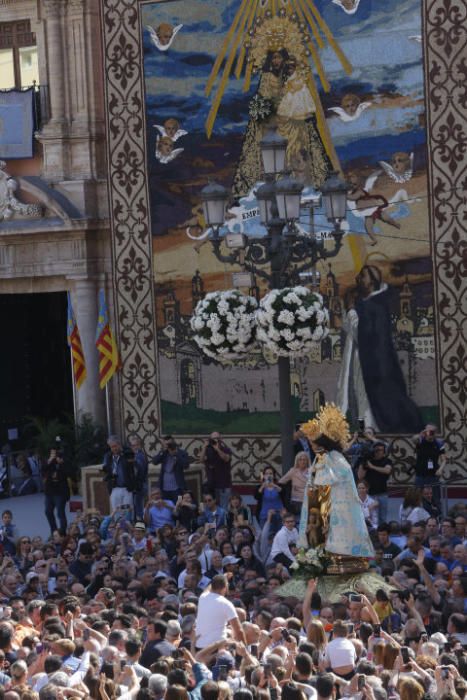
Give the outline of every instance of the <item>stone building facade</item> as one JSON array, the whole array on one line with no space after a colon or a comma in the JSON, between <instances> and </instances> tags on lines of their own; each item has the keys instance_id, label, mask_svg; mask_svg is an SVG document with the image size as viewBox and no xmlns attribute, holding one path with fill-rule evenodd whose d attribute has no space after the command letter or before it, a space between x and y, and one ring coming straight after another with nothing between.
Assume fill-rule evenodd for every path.
<instances>
[{"instance_id":1,"label":"stone building facade","mask_svg":"<svg viewBox=\"0 0 467 700\"><path fill-rule=\"evenodd\" d=\"M4 183L0 204L6 209L12 189L16 201L22 205L7 214L0 223L0 294L15 294L70 291L86 358L88 378L76 396L76 410L90 413L103 422L105 418L104 396L98 385L98 365L94 342L97 320L97 288L105 287L110 305L112 301L112 275L105 144L105 122L103 90L102 37L99 3L86 0L3 0L0 4L0 24L7 27L27 19L37 47L38 87L41 94L41 122L35 134L33 159L10 159L2 163L1 177ZM37 206L32 210L24 205L29 202Z\"/></svg>"},{"instance_id":2,"label":"stone building facade","mask_svg":"<svg viewBox=\"0 0 467 700\"><path fill-rule=\"evenodd\" d=\"M0 0L0 25L28 20L37 45L39 85L43 88L47 108L35 137L34 158L23 160L8 159L0 169L0 206L8 213L0 221L0 295L70 290L87 361L88 380L77 394L77 408L105 422L104 393L98 388L95 343L98 289L104 287L122 358L122 370L110 386L113 427L123 435L140 434L150 451L157 446L160 423L160 390L162 367L157 366L157 340L152 238L150 232L144 113L144 77L142 73L141 0ZM425 66L426 113L429 157L431 240L436 299L430 318L416 319L408 296L395 323L403 336L405 324L419 327L417 349L435 363L440 399L440 431L447 440L451 476L465 477L466 407L465 327L467 288L465 262L466 219L465 204L467 121L465 90L465 32L461 31L467 20L467 0L424 0L422 37ZM261 463L278 461L279 437L268 435L230 436L237 481L253 480ZM183 392L196 392L199 371L188 347L179 347L178 378L185 371L192 384L174 387L174 397L183 404ZM400 481L408 480L404 466L413 449L406 438L396 438L392 447ZM195 456L202 445L199 437L180 436L181 441ZM340 307L331 309L338 324ZM333 352L341 352L334 342Z\"/></svg>"}]
</instances>

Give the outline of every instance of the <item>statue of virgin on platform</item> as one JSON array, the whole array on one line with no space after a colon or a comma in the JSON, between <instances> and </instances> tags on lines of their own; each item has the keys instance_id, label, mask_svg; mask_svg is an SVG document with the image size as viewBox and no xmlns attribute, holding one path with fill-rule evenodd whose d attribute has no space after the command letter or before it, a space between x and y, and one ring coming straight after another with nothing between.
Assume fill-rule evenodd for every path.
<instances>
[{"instance_id":1,"label":"statue of virgin on platform","mask_svg":"<svg viewBox=\"0 0 467 700\"><path fill-rule=\"evenodd\" d=\"M308 486L301 512L299 532L299 546L305 549L323 547L329 558L327 574L348 574L364 572L368 567L368 560L375 555L360 504L351 467L343 455L342 450L350 437L346 419L336 406L328 404L321 409L316 419L302 425L302 430L311 441L316 457L310 471Z\"/></svg>"}]
</instances>

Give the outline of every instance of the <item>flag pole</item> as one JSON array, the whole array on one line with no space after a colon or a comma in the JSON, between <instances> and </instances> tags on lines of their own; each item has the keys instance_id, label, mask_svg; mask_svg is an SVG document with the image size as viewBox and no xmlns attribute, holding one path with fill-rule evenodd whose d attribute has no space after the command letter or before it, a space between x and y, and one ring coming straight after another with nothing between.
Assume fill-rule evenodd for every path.
<instances>
[{"instance_id":1,"label":"flag pole","mask_svg":"<svg viewBox=\"0 0 467 700\"><path fill-rule=\"evenodd\" d=\"M73 407L74 417L75 428L76 430L77 416L78 418L77 399L77 391L74 374L73 363L73 349L71 345L70 346L71 372L72 380Z\"/></svg>"},{"instance_id":2,"label":"flag pole","mask_svg":"<svg viewBox=\"0 0 467 700\"><path fill-rule=\"evenodd\" d=\"M105 386L105 394L106 412L107 434L110 435L112 434L111 418L110 403L108 381Z\"/></svg>"}]
</instances>

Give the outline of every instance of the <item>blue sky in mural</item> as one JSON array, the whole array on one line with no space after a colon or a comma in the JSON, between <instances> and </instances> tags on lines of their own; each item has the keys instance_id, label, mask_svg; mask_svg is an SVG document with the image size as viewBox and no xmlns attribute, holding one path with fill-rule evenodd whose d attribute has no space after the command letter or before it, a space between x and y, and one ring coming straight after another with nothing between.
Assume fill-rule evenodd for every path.
<instances>
[{"instance_id":1,"label":"blue sky in mural","mask_svg":"<svg viewBox=\"0 0 467 700\"><path fill-rule=\"evenodd\" d=\"M345 162L358 153L365 152L369 161L387 157L395 150L412 150L424 143L425 138L419 115L424 112L421 57L422 46L415 38L421 31L420 0L361 0L357 14L348 15L330 0L320 0L315 4L353 65L352 76L345 75L332 49L327 48L322 51L321 58L331 85L331 92L321 96L333 139L340 157ZM215 90L208 99L203 92L214 60L239 6L239 0L212 0L186 3L179 0L142 6L142 24L156 26L163 22L184 25L168 51L162 52L156 49L147 30L143 31L148 127L176 116L195 141L204 140L204 125ZM248 115L248 100L255 92L258 80L253 80L249 96L242 93L242 81L230 77L215 124L213 136L239 130L246 126ZM373 102L374 109L368 111L349 129L328 109L339 105L342 94L352 92ZM401 103L396 100L398 96L406 98ZM191 14L194 22L186 21ZM363 152L362 139L366 144Z\"/></svg>"}]
</instances>

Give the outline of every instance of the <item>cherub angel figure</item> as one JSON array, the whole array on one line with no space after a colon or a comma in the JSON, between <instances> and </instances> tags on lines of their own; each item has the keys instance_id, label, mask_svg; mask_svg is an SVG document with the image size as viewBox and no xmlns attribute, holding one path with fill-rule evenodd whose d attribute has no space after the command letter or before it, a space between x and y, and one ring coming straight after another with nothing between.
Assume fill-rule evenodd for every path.
<instances>
[{"instance_id":1,"label":"cherub angel figure","mask_svg":"<svg viewBox=\"0 0 467 700\"><path fill-rule=\"evenodd\" d=\"M155 155L157 160L163 164L166 164L172 161L176 158L182 153L184 149L182 148L175 149L172 139L167 136L156 139L156 146Z\"/></svg>"},{"instance_id":2,"label":"cherub angel figure","mask_svg":"<svg viewBox=\"0 0 467 700\"><path fill-rule=\"evenodd\" d=\"M371 102L361 102L359 97L353 93L349 93L344 95L341 101L341 106L335 107L331 107L328 111L333 112L338 116L341 121L346 122L354 121L359 118L364 111L371 106Z\"/></svg>"},{"instance_id":3,"label":"cherub angel figure","mask_svg":"<svg viewBox=\"0 0 467 700\"><path fill-rule=\"evenodd\" d=\"M338 5L347 14L351 15L356 13L360 4L360 0L332 0L332 3Z\"/></svg>"},{"instance_id":4,"label":"cherub angel figure","mask_svg":"<svg viewBox=\"0 0 467 700\"><path fill-rule=\"evenodd\" d=\"M177 34L182 28L183 24L176 25L175 27L168 23L162 23L155 28L154 28L147 24L146 28L149 32L151 40L158 50L165 52L170 48Z\"/></svg>"},{"instance_id":5,"label":"cherub angel figure","mask_svg":"<svg viewBox=\"0 0 467 700\"><path fill-rule=\"evenodd\" d=\"M412 178L413 174L414 153L397 152L392 155L391 163L387 163L386 161L379 161L379 163L390 179L399 184L407 182Z\"/></svg>"},{"instance_id":6,"label":"cherub angel figure","mask_svg":"<svg viewBox=\"0 0 467 700\"><path fill-rule=\"evenodd\" d=\"M182 129L178 120L174 118L170 118L164 121L163 125L155 124L153 125L158 131L161 137L166 137L170 138L174 143L180 138L188 133L186 130Z\"/></svg>"},{"instance_id":7,"label":"cherub angel figure","mask_svg":"<svg viewBox=\"0 0 467 700\"><path fill-rule=\"evenodd\" d=\"M378 219L398 229L401 229L399 222L392 218L386 210L390 203L385 197L379 194L371 194L370 191L374 184L378 176L378 172L369 177L363 186L363 178L356 171L351 171L348 175L348 180L351 186L347 196L349 208L355 216L364 218L365 229L370 239L372 245L377 245L377 240L374 234L374 224Z\"/></svg>"}]
</instances>

